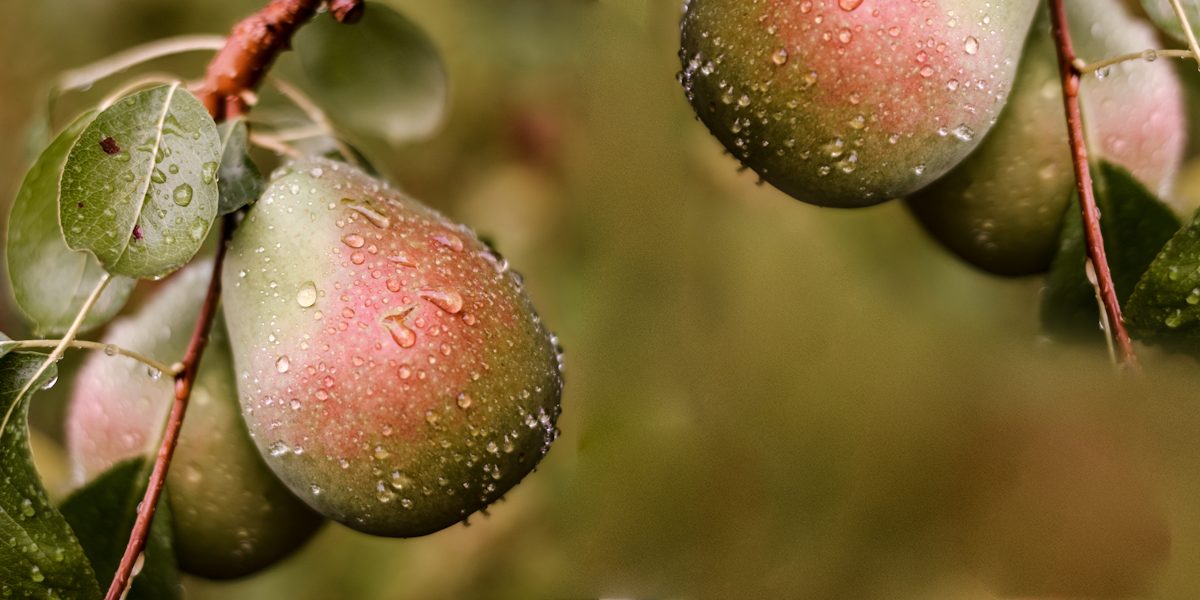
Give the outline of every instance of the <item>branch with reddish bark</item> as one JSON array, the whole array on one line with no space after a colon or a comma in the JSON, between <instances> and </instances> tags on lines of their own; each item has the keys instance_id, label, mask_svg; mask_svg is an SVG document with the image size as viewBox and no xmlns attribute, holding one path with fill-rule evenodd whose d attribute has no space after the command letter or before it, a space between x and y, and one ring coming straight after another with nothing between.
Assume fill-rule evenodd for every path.
<instances>
[{"instance_id":1,"label":"branch with reddish bark","mask_svg":"<svg viewBox=\"0 0 1200 600\"><path fill-rule=\"evenodd\" d=\"M291 39L296 30L314 15L322 0L274 0L262 10L238 23L233 29L224 47L209 64L204 81L193 91L216 121L221 122L227 118L242 115L252 103L253 93L264 77L278 54L290 48ZM366 0L331 0L329 9L341 23L355 23L361 18Z\"/></svg>"},{"instance_id":2,"label":"branch with reddish bark","mask_svg":"<svg viewBox=\"0 0 1200 600\"><path fill-rule=\"evenodd\" d=\"M1124 324L1105 252L1100 224L1100 214L1096 204L1088 159L1078 96L1080 85L1080 72L1076 65L1076 57L1068 29L1063 0L1049 0L1053 35L1056 43L1062 80L1064 102L1071 150L1085 231L1087 254L1095 270L1101 298L1110 328L1109 333L1115 342L1120 363L1136 371L1140 369L1130 338Z\"/></svg>"},{"instance_id":3,"label":"branch with reddish bark","mask_svg":"<svg viewBox=\"0 0 1200 600\"><path fill-rule=\"evenodd\" d=\"M194 91L216 122L243 114L252 102L248 101L279 53L290 48L290 40L295 31L313 16L322 0L275 0L262 10L237 24L223 47L208 66L205 81ZM107 593L106 600L119 600L125 594L133 575L133 570L145 546L178 439L199 365L220 300L220 276L230 236L236 224L232 214L223 219L221 236L207 293L194 331L175 379L175 397L143 500L139 505L136 521L125 552ZM330 10L341 23L355 23L361 18L366 0L330 0Z\"/></svg>"}]
</instances>

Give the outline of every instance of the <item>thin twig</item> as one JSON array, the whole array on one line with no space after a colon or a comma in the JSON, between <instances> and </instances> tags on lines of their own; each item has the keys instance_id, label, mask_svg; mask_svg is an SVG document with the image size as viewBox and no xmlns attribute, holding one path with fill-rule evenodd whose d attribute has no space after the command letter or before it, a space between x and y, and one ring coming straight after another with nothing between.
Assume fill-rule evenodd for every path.
<instances>
[{"instance_id":1,"label":"thin twig","mask_svg":"<svg viewBox=\"0 0 1200 600\"><path fill-rule=\"evenodd\" d=\"M1079 102L1080 73L1074 64L1075 56L1067 24L1063 0L1048 0L1053 24L1052 31L1056 41L1063 92L1064 105L1087 244L1087 253L1095 268L1105 312L1117 346L1121 363L1135 371L1141 371L1128 334L1125 328L1106 256L1089 166Z\"/></svg>"},{"instance_id":2,"label":"thin twig","mask_svg":"<svg viewBox=\"0 0 1200 600\"><path fill-rule=\"evenodd\" d=\"M133 530L124 555L106 596L106 600L119 600L130 583L132 570L144 548L175 448L199 365L200 360L209 338L209 333L220 302L221 280L220 276L230 236L235 225L232 215L226 215L222 225L221 239L213 265L213 272L200 315L179 370L175 376L175 400L170 412L145 495L141 503Z\"/></svg>"},{"instance_id":3,"label":"thin twig","mask_svg":"<svg viewBox=\"0 0 1200 600\"><path fill-rule=\"evenodd\" d=\"M1189 47L1194 57L1200 56L1200 49L1195 36L1188 19L1179 0L1171 0L1172 5L1189 45ZM1197 62L1200 63L1200 58Z\"/></svg>"},{"instance_id":4,"label":"thin twig","mask_svg":"<svg viewBox=\"0 0 1200 600\"><path fill-rule=\"evenodd\" d=\"M237 24L233 29L228 41L209 65L205 80L194 92L218 122L244 113L246 108L245 92L255 90L279 53L289 48L291 39L295 31L312 17L322 0L275 0L260 11ZM364 0L344 0L338 4L343 7L334 13L337 18L347 23L361 17Z\"/></svg>"},{"instance_id":5,"label":"thin twig","mask_svg":"<svg viewBox=\"0 0 1200 600\"><path fill-rule=\"evenodd\" d=\"M164 39L133 47L86 66L61 73L57 81L57 87L64 91L87 88L99 80L147 61L166 56L191 51L217 51L225 46L225 38L217 35L187 35Z\"/></svg>"},{"instance_id":6,"label":"thin twig","mask_svg":"<svg viewBox=\"0 0 1200 600\"><path fill-rule=\"evenodd\" d=\"M356 156L348 146L335 136L333 126L322 109L305 94L294 86L276 76L268 76L268 82L276 88L306 113L313 122L324 129L334 142L337 149L349 163L359 166Z\"/></svg>"},{"instance_id":7,"label":"thin twig","mask_svg":"<svg viewBox=\"0 0 1200 600\"><path fill-rule=\"evenodd\" d=\"M316 125L277 130L269 134L274 140L281 142L289 142L326 135L329 133L323 126Z\"/></svg>"},{"instance_id":8,"label":"thin twig","mask_svg":"<svg viewBox=\"0 0 1200 600\"><path fill-rule=\"evenodd\" d=\"M77 334L87 316L112 278L110 273L105 272L101 277L96 287L85 301L74 321L62 339L55 345L54 349L34 374L26 383L16 397L18 400L26 394L37 379L43 375L50 365L55 364L62 356L66 348ZM0 435L7 430L7 425L14 409L20 402L14 402L8 409L0 423Z\"/></svg>"},{"instance_id":9,"label":"thin twig","mask_svg":"<svg viewBox=\"0 0 1200 600\"><path fill-rule=\"evenodd\" d=\"M273 136L266 134L251 132L248 137L249 141L255 145L274 151L279 154L284 154L296 158L305 158L303 153Z\"/></svg>"},{"instance_id":10,"label":"thin twig","mask_svg":"<svg viewBox=\"0 0 1200 600\"><path fill-rule=\"evenodd\" d=\"M1118 63L1133 60L1145 60L1147 56L1147 52L1153 53L1154 56L1159 57L1194 58L1196 55L1190 51L1182 50L1176 50L1163 49L1159 50L1147 50L1142 52L1125 54L1093 63L1086 63L1077 58L1073 60L1073 66L1082 74L1091 73Z\"/></svg>"},{"instance_id":11,"label":"thin twig","mask_svg":"<svg viewBox=\"0 0 1200 600\"><path fill-rule=\"evenodd\" d=\"M103 350L107 353L112 352L134 359L162 373L172 377L177 374L176 367L168 366L158 361L137 352L122 348L115 345L81 340L74 340L68 343L68 347L86 349ZM25 340L16 342L20 348L57 347L61 340Z\"/></svg>"},{"instance_id":12,"label":"thin twig","mask_svg":"<svg viewBox=\"0 0 1200 600\"><path fill-rule=\"evenodd\" d=\"M171 74L165 73L149 73L126 83L120 88L110 93L99 105L99 110L106 109L127 95L147 85L156 84L162 85L181 84L179 78Z\"/></svg>"}]
</instances>

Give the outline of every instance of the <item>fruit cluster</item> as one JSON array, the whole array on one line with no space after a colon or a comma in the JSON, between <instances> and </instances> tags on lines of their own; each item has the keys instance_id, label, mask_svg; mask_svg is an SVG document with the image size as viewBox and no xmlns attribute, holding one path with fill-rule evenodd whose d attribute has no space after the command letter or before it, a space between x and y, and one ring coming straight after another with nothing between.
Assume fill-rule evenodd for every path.
<instances>
[{"instance_id":1,"label":"fruit cluster","mask_svg":"<svg viewBox=\"0 0 1200 600\"><path fill-rule=\"evenodd\" d=\"M349 164L314 158L280 168L235 231L223 271L224 307L200 369L168 484L181 568L213 578L238 577L273 563L309 538L325 517L370 534L398 537L422 536L454 524L499 499L535 467L555 437L562 383L560 351L528 301L519 275L471 232ZM69 450L80 479L91 480L119 461L152 450L169 405L171 382L145 376L143 366L97 354L84 366L67 422ZM137 315L115 323L105 342L151 356L182 356L207 287L212 262L198 261L179 272Z\"/></svg>"},{"instance_id":2,"label":"fruit cluster","mask_svg":"<svg viewBox=\"0 0 1200 600\"><path fill-rule=\"evenodd\" d=\"M1035 0L986 3L973 0L808 0L798 1L690 0L682 17L681 82L698 116L733 155L775 187L802 201L828 207L863 207L900 197L932 235L971 264L996 274L1021 276L1049 270L1074 186L1056 51L1047 11ZM1166 191L1182 159L1184 110L1179 83L1171 69L1139 62L1118 64L1085 80L1081 93L1092 157L1124 168L1153 192ZM1156 35L1148 23L1137 21L1119 0L1066 0L1066 8L1078 55L1103 58L1155 46Z\"/></svg>"}]
</instances>

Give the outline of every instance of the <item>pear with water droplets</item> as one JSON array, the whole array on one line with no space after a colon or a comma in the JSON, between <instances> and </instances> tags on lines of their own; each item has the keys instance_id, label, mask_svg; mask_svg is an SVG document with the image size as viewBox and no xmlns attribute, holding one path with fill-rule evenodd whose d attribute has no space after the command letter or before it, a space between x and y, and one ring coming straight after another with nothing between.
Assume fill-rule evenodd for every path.
<instances>
[{"instance_id":1,"label":"pear with water droplets","mask_svg":"<svg viewBox=\"0 0 1200 600\"><path fill-rule=\"evenodd\" d=\"M223 275L225 304L245 421L269 465L288 486L319 512L352 528L372 534L399 537L423 535L447 527L494 502L535 467L555 437L562 383L557 345L544 328L521 287L521 278L472 233L353 166L312 158L282 168L236 230Z\"/></svg>"},{"instance_id":2,"label":"pear with water droplets","mask_svg":"<svg viewBox=\"0 0 1200 600\"><path fill-rule=\"evenodd\" d=\"M167 481L179 563L186 572L219 579L243 576L271 565L302 545L324 520L291 493L270 471L250 438L240 414L229 343L219 318L198 372ZM155 456L166 418L174 399L174 379L167 375L148 372L146 365L117 354L118 348L132 350L168 363L181 359L194 329L212 272L212 261L204 260L188 266L171 277L160 292L135 316L114 322L105 337L108 348L89 357L76 380L65 426L68 452L79 483L94 478L121 460L142 455Z\"/></svg>"},{"instance_id":3,"label":"pear with water droplets","mask_svg":"<svg viewBox=\"0 0 1200 600\"><path fill-rule=\"evenodd\" d=\"M995 127L977 150L945 177L909 198L909 207L929 232L966 261L987 271L1003 275L1026 275L1048 271L1056 250L1064 216L1075 191L1075 178L1064 114L1059 67L1048 14L1040 14L1030 35L1010 101ZM1163 195L1179 168L1184 149L1186 126L1181 87L1172 65L1142 59L1111 66L1104 78L1084 76L1079 97L1089 140L1088 155L1096 166L1100 158L1124 167L1152 191ZM1073 42L1078 55L1097 60L1156 46L1154 30L1133 18L1119 0L1066 0Z\"/></svg>"},{"instance_id":4,"label":"pear with water droplets","mask_svg":"<svg viewBox=\"0 0 1200 600\"><path fill-rule=\"evenodd\" d=\"M682 19L681 82L699 118L736 158L778 189L804 202L831 207L862 207L903 196L926 186L966 157L994 124L1015 77L1022 46L1038 1L1010 0L989 3L971 0L689 0Z\"/></svg>"}]
</instances>

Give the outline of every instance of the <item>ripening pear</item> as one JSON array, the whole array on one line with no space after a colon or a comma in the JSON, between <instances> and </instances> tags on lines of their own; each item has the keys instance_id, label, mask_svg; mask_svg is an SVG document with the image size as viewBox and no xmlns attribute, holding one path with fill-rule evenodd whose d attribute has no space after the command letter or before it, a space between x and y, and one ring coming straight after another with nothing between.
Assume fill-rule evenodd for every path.
<instances>
[{"instance_id":1,"label":"ripening pear","mask_svg":"<svg viewBox=\"0 0 1200 600\"><path fill-rule=\"evenodd\" d=\"M932 182L966 157L990 129L1005 104L1038 0L920 0L689 0L682 19L681 81L698 116L734 156L778 189L804 202L831 207L862 207L907 195Z\"/></svg>"},{"instance_id":2,"label":"ripening pear","mask_svg":"<svg viewBox=\"0 0 1200 600\"><path fill-rule=\"evenodd\" d=\"M225 304L244 415L250 431L271 468L298 495L324 515L365 533L406 538L434 532L460 521L498 499L535 467L555 437L562 382L556 341L543 327L522 288L521 278L471 232L352 166L322 159L308 159L280 169L235 232L223 275Z\"/></svg>"},{"instance_id":3,"label":"ripening pear","mask_svg":"<svg viewBox=\"0 0 1200 600\"><path fill-rule=\"evenodd\" d=\"M1010 100L995 127L975 152L943 178L909 198L909 207L931 234L971 264L996 274L1016 276L1046 272L1056 251L1064 215L1076 187L1066 125L1058 61L1047 14L1041 14L1032 28ZM1181 87L1171 64L1140 60L1113 65L1102 79L1093 75L1083 77L1080 98L1092 164L1102 159L1123 166L1153 192L1166 194L1182 159L1186 129ZM1066 0L1073 44L1080 57L1093 61L1157 46L1153 29L1132 17L1120 0Z\"/></svg>"},{"instance_id":4,"label":"ripening pear","mask_svg":"<svg viewBox=\"0 0 1200 600\"><path fill-rule=\"evenodd\" d=\"M217 320L199 369L167 481L180 567L187 572L217 579L239 577L265 568L292 552L310 538L324 520L290 492L270 471L250 438L240 414L229 346L221 319ZM174 399L174 380L168 376L148 373L146 365L115 353L117 347L138 352L168 363L182 358L193 331L213 271L210 259L182 268L136 315L114 322L103 340L116 347L89 357L76 382L66 422L67 448L78 482L90 481L120 460L141 455L155 456L166 418Z\"/></svg>"}]
</instances>

